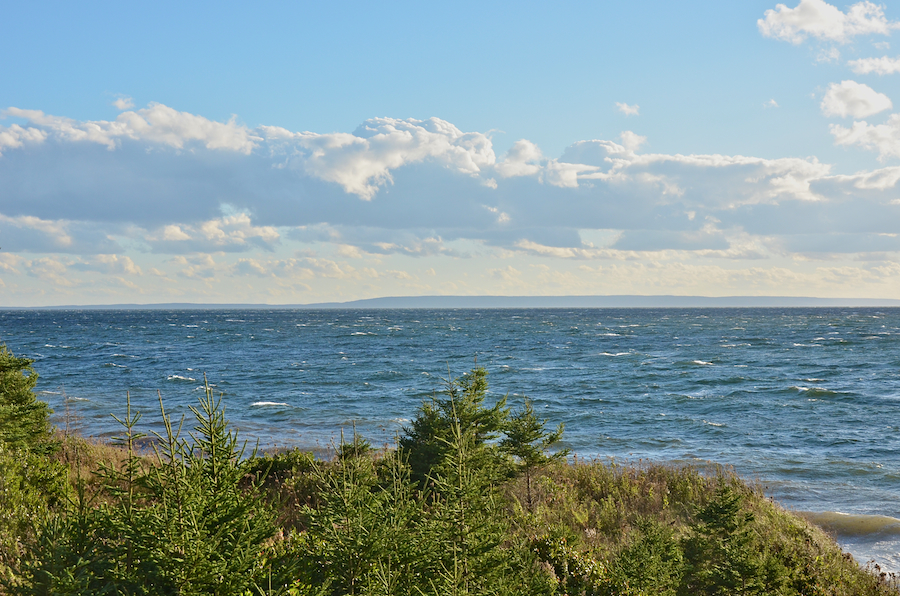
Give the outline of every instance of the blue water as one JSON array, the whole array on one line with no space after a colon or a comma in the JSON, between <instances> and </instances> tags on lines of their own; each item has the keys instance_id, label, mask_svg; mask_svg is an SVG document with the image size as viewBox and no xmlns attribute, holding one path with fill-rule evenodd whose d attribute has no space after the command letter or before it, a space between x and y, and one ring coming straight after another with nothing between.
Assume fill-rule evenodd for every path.
<instances>
[{"instance_id":1,"label":"blue water","mask_svg":"<svg viewBox=\"0 0 900 596\"><path fill-rule=\"evenodd\" d=\"M390 444L421 403L442 387L442 378L461 375L476 363L488 369L492 398L507 395L515 408L527 394L550 425L565 423L565 444L581 457L723 463L757 482L784 505L797 510L900 517L900 308L734 309L238 310L0 311L0 337L16 354L36 359L41 395L56 410L55 423L106 438L119 430L109 413L122 414L127 391L135 407L144 413L143 428L159 429L157 390L172 413L185 414L201 393L204 373L226 404L227 415L244 437L265 447L285 446L324 447L353 427L375 444ZM846 538L857 559L876 557L890 568L900 568L896 553L900 535L881 525L881 534Z\"/></svg>"}]
</instances>

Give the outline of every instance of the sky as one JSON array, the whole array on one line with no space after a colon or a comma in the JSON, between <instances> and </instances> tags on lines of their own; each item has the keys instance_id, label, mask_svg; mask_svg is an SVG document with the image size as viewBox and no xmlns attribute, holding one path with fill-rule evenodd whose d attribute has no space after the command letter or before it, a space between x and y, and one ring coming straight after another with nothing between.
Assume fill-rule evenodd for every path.
<instances>
[{"instance_id":1,"label":"sky","mask_svg":"<svg viewBox=\"0 0 900 596\"><path fill-rule=\"evenodd\" d=\"M0 60L0 306L192 302L298 304L389 296L444 295L667 295L898 298L900 289L900 2L831 4L822 0L637 2L265 2L62 3L35 1L4 5Z\"/></svg>"}]
</instances>

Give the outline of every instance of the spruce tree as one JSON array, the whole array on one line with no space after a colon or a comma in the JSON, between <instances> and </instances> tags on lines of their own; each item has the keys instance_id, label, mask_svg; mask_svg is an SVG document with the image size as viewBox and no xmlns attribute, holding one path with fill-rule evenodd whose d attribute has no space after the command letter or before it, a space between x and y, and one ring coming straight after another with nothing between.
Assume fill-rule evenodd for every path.
<instances>
[{"instance_id":1,"label":"spruce tree","mask_svg":"<svg viewBox=\"0 0 900 596\"><path fill-rule=\"evenodd\" d=\"M35 360L17 357L3 344L0 348L0 440L10 447L28 449L33 451L44 452L51 450L49 415L51 411L46 403L38 400L33 391L38 379L38 375L31 366Z\"/></svg>"},{"instance_id":2,"label":"spruce tree","mask_svg":"<svg viewBox=\"0 0 900 596\"><path fill-rule=\"evenodd\" d=\"M477 368L457 379L449 378L446 382L445 397L434 397L431 402L425 402L410 426L404 429L404 434L399 441L400 448L409 462L412 480L421 486L435 467L448 456L457 425L461 432L471 434L472 446L472 464L485 470L492 469L496 473L500 471L503 461L496 449L489 449L489 443L505 428L509 415L505 397L488 409L484 403L488 388L487 371L483 368Z\"/></svg>"},{"instance_id":3,"label":"spruce tree","mask_svg":"<svg viewBox=\"0 0 900 596\"><path fill-rule=\"evenodd\" d=\"M566 457L569 452L566 448L551 455L547 451L561 440L564 428L562 422L553 433L545 430L546 420L539 419L534 411L532 401L526 398L522 411L512 416L506 425L505 436L500 443L501 449L518 460L519 467L526 477L527 505L530 511L533 503L531 478L533 470L538 467Z\"/></svg>"}]
</instances>

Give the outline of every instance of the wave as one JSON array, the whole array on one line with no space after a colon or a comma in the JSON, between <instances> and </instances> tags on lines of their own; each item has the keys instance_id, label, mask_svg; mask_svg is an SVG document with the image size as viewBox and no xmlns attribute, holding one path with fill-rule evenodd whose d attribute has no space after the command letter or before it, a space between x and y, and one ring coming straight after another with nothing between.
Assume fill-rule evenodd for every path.
<instances>
[{"instance_id":1,"label":"wave","mask_svg":"<svg viewBox=\"0 0 900 596\"><path fill-rule=\"evenodd\" d=\"M258 401L260 402L254 402L250 405L254 407L275 406L289 406L289 404L284 402Z\"/></svg>"},{"instance_id":2,"label":"wave","mask_svg":"<svg viewBox=\"0 0 900 596\"><path fill-rule=\"evenodd\" d=\"M700 360L693 360L692 363L695 364L705 366L714 366L714 363L706 361Z\"/></svg>"},{"instance_id":3,"label":"wave","mask_svg":"<svg viewBox=\"0 0 900 596\"><path fill-rule=\"evenodd\" d=\"M818 387L790 386L789 390L795 391L803 394L808 397L823 397L840 395L842 393Z\"/></svg>"},{"instance_id":4,"label":"wave","mask_svg":"<svg viewBox=\"0 0 900 596\"><path fill-rule=\"evenodd\" d=\"M809 521L833 532L840 537L858 537L878 535L884 537L895 536L900 537L900 519L888 516L878 515L847 514L839 512L808 512L798 511L797 513Z\"/></svg>"},{"instance_id":5,"label":"wave","mask_svg":"<svg viewBox=\"0 0 900 596\"><path fill-rule=\"evenodd\" d=\"M173 381L183 381L196 382L196 379L175 374L176 375L169 375L166 380Z\"/></svg>"}]
</instances>

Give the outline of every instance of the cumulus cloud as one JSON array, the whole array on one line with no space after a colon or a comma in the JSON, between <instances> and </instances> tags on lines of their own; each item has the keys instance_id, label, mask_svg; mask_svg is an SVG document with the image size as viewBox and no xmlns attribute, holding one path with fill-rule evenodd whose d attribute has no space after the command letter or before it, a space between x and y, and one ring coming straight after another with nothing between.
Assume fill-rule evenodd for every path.
<instances>
[{"instance_id":1,"label":"cumulus cloud","mask_svg":"<svg viewBox=\"0 0 900 596\"><path fill-rule=\"evenodd\" d=\"M307 174L340 185L346 192L355 194L369 201L381 187L392 182L392 171L402 166L427 161L470 175L476 175L496 161L489 136L482 133L464 133L448 122L435 118L422 121L413 119L376 118L367 121L352 134L344 133L321 134L309 133L292 133L283 128L261 127L262 132L273 146L278 145L290 154L287 163Z\"/></svg>"},{"instance_id":2,"label":"cumulus cloud","mask_svg":"<svg viewBox=\"0 0 900 596\"><path fill-rule=\"evenodd\" d=\"M121 111L128 110L134 107L134 103L132 97L122 96L113 101L112 105Z\"/></svg>"},{"instance_id":3,"label":"cumulus cloud","mask_svg":"<svg viewBox=\"0 0 900 596\"><path fill-rule=\"evenodd\" d=\"M47 133L41 130L34 128L24 128L16 124L9 127L0 126L0 155L2 155L4 150L9 149L19 148L26 144L35 144L43 142L47 138Z\"/></svg>"},{"instance_id":4,"label":"cumulus cloud","mask_svg":"<svg viewBox=\"0 0 900 596\"><path fill-rule=\"evenodd\" d=\"M156 104L134 113L156 126L162 113L181 123L210 123L238 135L222 147L199 133L205 128L175 126L142 132L114 122L84 122L22 110L31 119L12 133L0 161L0 244L7 250L81 255L66 265L71 271L133 277L146 270L145 279L191 279L202 286L225 274L289 279L373 279L361 261L385 262L397 258L467 257L494 250L543 258L605 259L656 251L684 251L710 258L754 258L778 248L777 238L828 229L845 234L875 234L897 221L900 173L887 168L848 179L831 175L831 167L812 158L763 159L746 155L645 153L647 138L628 130L616 138L575 142L558 157L545 155L535 143L522 138L497 160L489 133L465 132L442 119L369 119L352 133L319 134L268 127L249 129L234 122L220 124ZM871 148L884 156L900 155L900 122L893 116L883 125L832 126L836 143ZM822 110L858 116L882 103L852 81L834 85ZM313 254L281 259L294 243L329 246L329 255L354 260L354 265ZM176 255L166 264L130 269L125 259L141 251ZM581 240L583 230L608 230L611 240L600 249Z\"/></svg>"},{"instance_id":5,"label":"cumulus cloud","mask_svg":"<svg viewBox=\"0 0 900 596\"><path fill-rule=\"evenodd\" d=\"M885 95L877 92L867 85L850 80L846 80L839 83L831 83L820 105L823 114L832 117L845 117L864 118L892 108L892 101Z\"/></svg>"},{"instance_id":6,"label":"cumulus cloud","mask_svg":"<svg viewBox=\"0 0 900 596\"><path fill-rule=\"evenodd\" d=\"M636 104L632 105L621 102L616 102L616 109L626 116L639 115L640 106Z\"/></svg>"},{"instance_id":7,"label":"cumulus cloud","mask_svg":"<svg viewBox=\"0 0 900 596\"><path fill-rule=\"evenodd\" d=\"M865 74L874 73L880 75L886 75L900 72L900 57L892 58L885 56L883 57L877 57L852 60L847 63L853 71L859 74Z\"/></svg>"},{"instance_id":8,"label":"cumulus cloud","mask_svg":"<svg viewBox=\"0 0 900 596\"><path fill-rule=\"evenodd\" d=\"M798 44L810 37L825 41L840 43L846 43L856 36L870 34L889 35L891 30L899 27L896 22L888 21L881 6L869 1L859 2L850 6L846 13L822 0L801 0L796 7L790 8L783 4L778 4L775 9L766 10L763 18L757 21L758 28L762 35Z\"/></svg>"},{"instance_id":9,"label":"cumulus cloud","mask_svg":"<svg viewBox=\"0 0 900 596\"><path fill-rule=\"evenodd\" d=\"M872 125L864 121L855 122L849 127L838 125L831 125L830 130L835 139L836 145L851 146L857 146L870 150L877 151L881 160L893 157L900 157L900 114L892 114L884 124Z\"/></svg>"},{"instance_id":10,"label":"cumulus cloud","mask_svg":"<svg viewBox=\"0 0 900 596\"><path fill-rule=\"evenodd\" d=\"M218 218L204 221L194 225L184 224L180 225L170 224L144 235L144 240L157 252L183 253L188 252L231 251L244 251L250 246L270 250L280 241L280 234L274 226L255 226L249 215L243 212Z\"/></svg>"},{"instance_id":11,"label":"cumulus cloud","mask_svg":"<svg viewBox=\"0 0 900 596\"><path fill-rule=\"evenodd\" d=\"M763 105L764 108L776 108L780 107L778 103L773 99L771 99L766 102Z\"/></svg>"},{"instance_id":12,"label":"cumulus cloud","mask_svg":"<svg viewBox=\"0 0 900 596\"><path fill-rule=\"evenodd\" d=\"M521 176L534 175L540 172L542 166L543 156L539 148L533 143L527 140L518 140L508 152L503 160L496 165L495 169L500 176L505 178L517 176Z\"/></svg>"},{"instance_id":13,"label":"cumulus cloud","mask_svg":"<svg viewBox=\"0 0 900 596\"><path fill-rule=\"evenodd\" d=\"M251 134L245 126L237 124L235 117L225 123L211 121L203 117L184 112L180 112L162 104L154 103L143 109L135 111L126 111L119 115L115 121L92 121L80 122L67 118L48 115L38 110L30 110L11 107L5 110L3 114L28 120L31 135L42 135L42 141L50 137L64 141L88 142L103 145L109 149L115 149L123 139L145 141L181 149L193 142L197 142L209 149L229 150L249 154L261 139Z\"/></svg>"},{"instance_id":14,"label":"cumulus cloud","mask_svg":"<svg viewBox=\"0 0 900 596\"><path fill-rule=\"evenodd\" d=\"M135 264L131 258L127 256L111 254L101 254L89 259L72 263L71 268L84 271L92 271L107 274L140 276L142 273L141 268Z\"/></svg>"}]
</instances>

